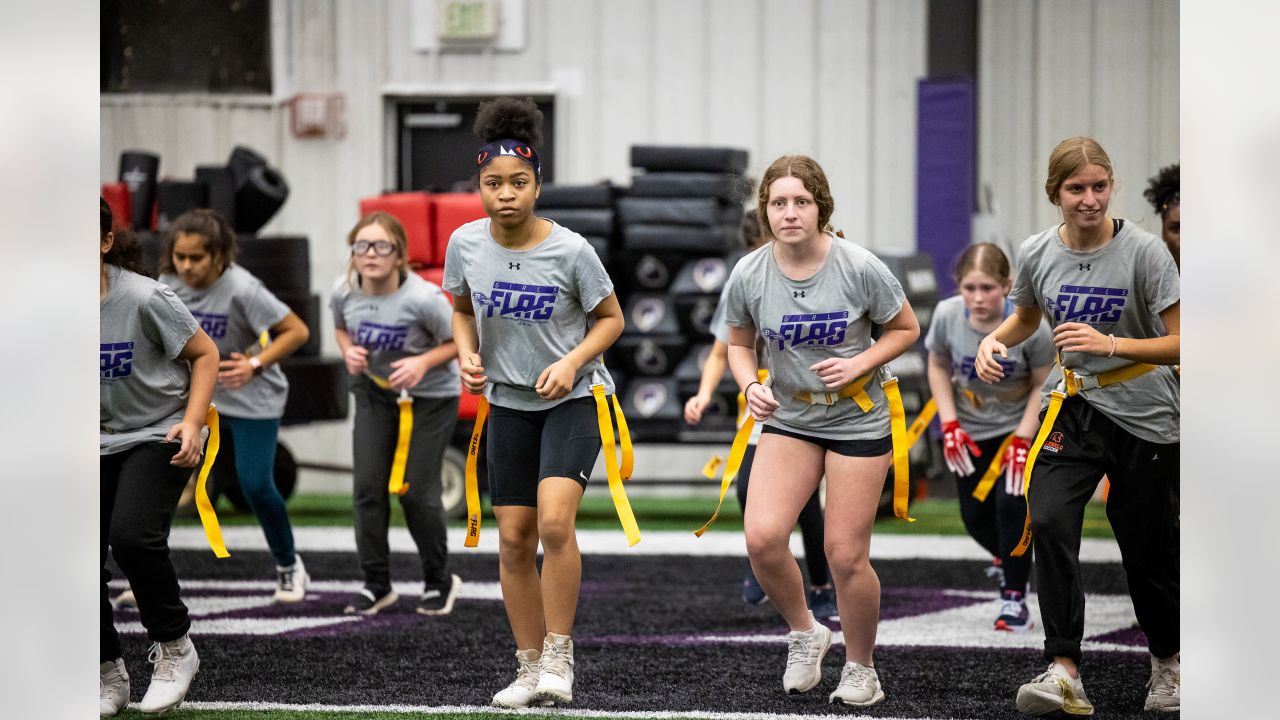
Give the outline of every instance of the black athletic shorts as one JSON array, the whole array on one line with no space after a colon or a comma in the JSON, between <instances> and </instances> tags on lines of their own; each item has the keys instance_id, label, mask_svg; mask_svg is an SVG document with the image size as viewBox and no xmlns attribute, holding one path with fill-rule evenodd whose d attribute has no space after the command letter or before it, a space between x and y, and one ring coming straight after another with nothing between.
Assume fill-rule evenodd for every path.
<instances>
[{"instance_id":1,"label":"black athletic shorts","mask_svg":"<svg viewBox=\"0 0 1280 720\"><path fill-rule=\"evenodd\" d=\"M532 411L517 410L491 405L486 429L488 477L492 505L518 505L536 507L538 482L546 477L565 477L573 479L585 488L601 449L601 442L594 397L570 399L548 410Z\"/></svg>"},{"instance_id":2,"label":"black athletic shorts","mask_svg":"<svg viewBox=\"0 0 1280 720\"><path fill-rule=\"evenodd\" d=\"M848 457L876 457L892 451L892 436L886 436L882 438L870 440L839 440L823 438L804 434L766 425L762 429L762 434L777 434L811 443L831 452Z\"/></svg>"}]
</instances>

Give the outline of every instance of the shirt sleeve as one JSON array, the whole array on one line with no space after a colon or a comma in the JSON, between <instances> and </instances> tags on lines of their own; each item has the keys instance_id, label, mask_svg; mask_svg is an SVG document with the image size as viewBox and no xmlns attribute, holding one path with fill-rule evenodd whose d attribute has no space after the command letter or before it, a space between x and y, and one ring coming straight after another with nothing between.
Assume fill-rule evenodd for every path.
<instances>
[{"instance_id":1,"label":"shirt sleeve","mask_svg":"<svg viewBox=\"0 0 1280 720\"><path fill-rule=\"evenodd\" d=\"M1154 313L1158 314L1180 301L1180 278L1177 266L1167 249L1159 240L1148 243L1137 263L1138 271L1141 275L1141 287L1144 300Z\"/></svg>"},{"instance_id":2,"label":"shirt sleeve","mask_svg":"<svg viewBox=\"0 0 1280 720\"><path fill-rule=\"evenodd\" d=\"M1029 246L1035 237L1025 240L1018 254L1021 259L1008 299L1019 307L1039 306L1029 270L1031 259L1029 255Z\"/></svg>"},{"instance_id":3,"label":"shirt sleeve","mask_svg":"<svg viewBox=\"0 0 1280 720\"><path fill-rule=\"evenodd\" d=\"M576 290L582 307L589 313L615 290L611 279L593 248L583 240L575 261L574 275L577 286Z\"/></svg>"},{"instance_id":4,"label":"shirt sleeve","mask_svg":"<svg viewBox=\"0 0 1280 720\"><path fill-rule=\"evenodd\" d=\"M423 294L423 300L419 304L418 313L419 319L425 329L436 341L437 345L452 341L452 306L441 291L437 290L433 287L425 287Z\"/></svg>"},{"instance_id":5,"label":"shirt sleeve","mask_svg":"<svg viewBox=\"0 0 1280 720\"><path fill-rule=\"evenodd\" d=\"M291 311L289 307L268 290L261 282L256 282L245 298L244 307L245 315L249 325L255 333L259 334L273 327L283 320Z\"/></svg>"},{"instance_id":6,"label":"shirt sleeve","mask_svg":"<svg viewBox=\"0 0 1280 720\"><path fill-rule=\"evenodd\" d=\"M200 327L188 309L167 286L157 285L141 309L141 318L144 335L151 341L162 347L166 356L175 360Z\"/></svg>"},{"instance_id":7,"label":"shirt sleeve","mask_svg":"<svg viewBox=\"0 0 1280 720\"><path fill-rule=\"evenodd\" d=\"M710 322L710 328L715 339L723 344L728 345L728 328L725 318L725 312L729 290L729 283L726 281L715 310Z\"/></svg>"},{"instance_id":8,"label":"shirt sleeve","mask_svg":"<svg viewBox=\"0 0 1280 720\"><path fill-rule=\"evenodd\" d=\"M862 270L862 281L867 297L868 313L872 321L878 324L885 324L899 314L905 303L905 295L898 280L881 260L870 254Z\"/></svg>"},{"instance_id":9,"label":"shirt sleeve","mask_svg":"<svg viewBox=\"0 0 1280 720\"><path fill-rule=\"evenodd\" d=\"M344 283L335 287L329 303L335 329L346 331L347 327L344 315L344 309L346 300L349 294L349 290Z\"/></svg>"},{"instance_id":10,"label":"shirt sleeve","mask_svg":"<svg viewBox=\"0 0 1280 720\"><path fill-rule=\"evenodd\" d=\"M743 287L749 283L744 271L745 263L741 261L734 267L727 284L728 290L723 302L725 324L734 327L758 327L757 323L750 310Z\"/></svg>"},{"instance_id":11,"label":"shirt sleeve","mask_svg":"<svg viewBox=\"0 0 1280 720\"><path fill-rule=\"evenodd\" d=\"M458 231L454 231L447 246L442 283L442 288L455 297L471 295L465 278L466 272L465 261L463 257L463 242L458 239Z\"/></svg>"}]
</instances>

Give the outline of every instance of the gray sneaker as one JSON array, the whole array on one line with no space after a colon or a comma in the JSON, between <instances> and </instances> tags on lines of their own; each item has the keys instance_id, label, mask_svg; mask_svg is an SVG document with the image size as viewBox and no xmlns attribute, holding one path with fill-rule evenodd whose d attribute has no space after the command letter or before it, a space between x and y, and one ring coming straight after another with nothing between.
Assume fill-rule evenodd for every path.
<instances>
[{"instance_id":1,"label":"gray sneaker","mask_svg":"<svg viewBox=\"0 0 1280 720\"><path fill-rule=\"evenodd\" d=\"M1020 687L1017 694L1016 707L1020 713L1037 717L1044 717L1062 713L1069 716L1092 716L1095 710L1085 695L1081 679L1071 677L1065 668L1055 662L1048 667L1046 672Z\"/></svg>"},{"instance_id":2,"label":"gray sneaker","mask_svg":"<svg viewBox=\"0 0 1280 720\"><path fill-rule=\"evenodd\" d=\"M869 706L883 701L885 696L875 669L849 660L844 666L839 684L836 689L829 697L829 704L839 701L844 704L854 706Z\"/></svg>"},{"instance_id":3,"label":"gray sneaker","mask_svg":"<svg viewBox=\"0 0 1280 720\"><path fill-rule=\"evenodd\" d=\"M1169 658L1162 661L1151 655L1151 676L1147 685L1149 691L1144 704L1144 710L1160 712L1180 712L1180 652Z\"/></svg>"},{"instance_id":4,"label":"gray sneaker","mask_svg":"<svg viewBox=\"0 0 1280 720\"><path fill-rule=\"evenodd\" d=\"M100 664L100 717L115 716L128 705L130 694L130 681L122 657Z\"/></svg>"},{"instance_id":5,"label":"gray sneaker","mask_svg":"<svg viewBox=\"0 0 1280 720\"><path fill-rule=\"evenodd\" d=\"M295 603L300 602L304 599L307 587L310 579L300 555L295 555L295 565L288 567L277 566L277 585L273 597L273 602L284 603Z\"/></svg>"},{"instance_id":6,"label":"gray sneaker","mask_svg":"<svg viewBox=\"0 0 1280 720\"><path fill-rule=\"evenodd\" d=\"M808 632L791 631L788 635L788 657L783 679L784 691L788 693L802 693L813 689L821 680L821 663L830 647L832 636L831 630L815 620L813 629Z\"/></svg>"}]
</instances>

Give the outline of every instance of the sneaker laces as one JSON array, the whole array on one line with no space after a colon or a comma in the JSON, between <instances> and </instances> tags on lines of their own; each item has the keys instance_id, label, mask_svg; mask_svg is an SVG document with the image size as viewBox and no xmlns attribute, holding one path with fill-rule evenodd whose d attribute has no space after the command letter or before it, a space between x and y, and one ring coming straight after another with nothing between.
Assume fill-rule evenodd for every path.
<instances>
[{"instance_id":1,"label":"sneaker laces","mask_svg":"<svg viewBox=\"0 0 1280 720\"><path fill-rule=\"evenodd\" d=\"M293 591L296 567L278 571L278 586L281 591Z\"/></svg>"},{"instance_id":2,"label":"sneaker laces","mask_svg":"<svg viewBox=\"0 0 1280 720\"><path fill-rule=\"evenodd\" d=\"M152 680L173 681L178 662L182 656L176 650L175 644L181 641L173 641L168 643L154 642L150 648L147 659L153 666Z\"/></svg>"},{"instance_id":3,"label":"sneaker laces","mask_svg":"<svg viewBox=\"0 0 1280 720\"><path fill-rule=\"evenodd\" d=\"M545 645L541 660L541 672L549 672L566 679L572 671L568 646L564 647L551 643Z\"/></svg>"},{"instance_id":4,"label":"sneaker laces","mask_svg":"<svg viewBox=\"0 0 1280 720\"><path fill-rule=\"evenodd\" d=\"M842 674L838 687L852 687L867 690L872 689L875 673L871 668L855 663L846 666Z\"/></svg>"},{"instance_id":5,"label":"sneaker laces","mask_svg":"<svg viewBox=\"0 0 1280 720\"><path fill-rule=\"evenodd\" d=\"M518 657L518 667L515 680L511 683L510 687L526 687L531 689L535 687L541 671L541 658L532 660L526 660Z\"/></svg>"},{"instance_id":6,"label":"sneaker laces","mask_svg":"<svg viewBox=\"0 0 1280 720\"><path fill-rule=\"evenodd\" d=\"M999 615L1003 617L1007 616L1020 618L1025 608L1021 600L1007 599L1002 601Z\"/></svg>"},{"instance_id":7,"label":"sneaker laces","mask_svg":"<svg viewBox=\"0 0 1280 720\"><path fill-rule=\"evenodd\" d=\"M798 632L789 633L788 659L787 661L788 667L794 663L813 663L817 638L816 626L810 633Z\"/></svg>"},{"instance_id":8,"label":"sneaker laces","mask_svg":"<svg viewBox=\"0 0 1280 720\"><path fill-rule=\"evenodd\" d=\"M1174 663L1157 660L1153 665L1152 673L1147 685L1151 695L1170 696L1178 695L1179 671L1175 668Z\"/></svg>"}]
</instances>

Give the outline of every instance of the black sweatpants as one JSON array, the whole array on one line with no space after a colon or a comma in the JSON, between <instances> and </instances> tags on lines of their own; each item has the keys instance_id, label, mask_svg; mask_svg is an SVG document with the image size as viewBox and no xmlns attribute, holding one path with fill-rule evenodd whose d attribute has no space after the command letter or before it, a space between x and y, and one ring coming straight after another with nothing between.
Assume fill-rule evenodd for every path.
<instances>
[{"instance_id":1,"label":"black sweatpants","mask_svg":"<svg viewBox=\"0 0 1280 720\"><path fill-rule=\"evenodd\" d=\"M390 513L389 479L399 433L399 410L397 394L378 388L362 377L351 385L356 407L353 432L353 483L355 532L358 558L368 587L386 592L391 587L388 532ZM459 401L457 397L443 398L415 398L413 402L413 424L404 479L409 488L399 499L410 534L419 551L425 585L429 588L447 587L450 582L442 491L441 469L444 453L456 424Z\"/></svg>"},{"instance_id":2,"label":"black sweatpants","mask_svg":"<svg viewBox=\"0 0 1280 720\"><path fill-rule=\"evenodd\" d=\"M1009 555L1021 538L1026 516L1027 505L1023 497L1006 493L1004 473L999 475L985 501L979 501L971 495L994 458L1004 437L998 436L990 439L975 441L982 454L972 459L976 470L970 475L956 476L958 497L962 519L969 535L994 557L1000 558L1004 574L1002 589L1026 592L1031 567L1032 551L1017 558Z\"/></svg>"},{"instance_id":3,"label":"black sweatpants","mask_svg":"<svg viewBox=\"0 0 1280 720\"><path fill-rule=\"evenodd\" d=\"M828 584L831 580L828 564L825 557L824 532L824 520L818 491L816 490L802 509L798 519L809 577L810 586L819 586ZM756 444L749 444L746 449L735 484L738 501L745 514L750 472L756 450Z\"/></svg>"},{"instance_id":4,"label":"black sweatpants","mask_svg":"<svg viewBox=\"0 0 1280 720\"><path fill-rule=\"evenodd\" d=\"M1080 581L1079 555L1084 509L1105 472L1111 482L1106 511L1119 546L1137 619L1148 640L1149 651L1158 658L1167 658L1180 651L1179 596L1180 585L1179 484L1180 444L1157 444L1137 438L1078 396L1067 399L1035 464L1029 494L1039 601L1045 635L1044 657L1064 656L1080 663L1084 623L1085 596Z\"/></svg>"},{"instance_id":5,"label":"black sweatpants","mask_svg":"<svg viewBox=\"0 0 1280 720\"><path fill-rule=\"evenodd\" d=\"M168 462L181 448L181 442L152 441L118 453L100 456L100 558L101 562L100 631L100 662L110 661L122 656L119 637L114 627L108 585L111 575L106 568L108 550L128 580L135 595L141 622L152 642L168 642L182 637L191 628L187 608L180 599L178 579L170 558L168 543L172 517L193 468L175 467Z\"/></svg>"}]
</instances>

